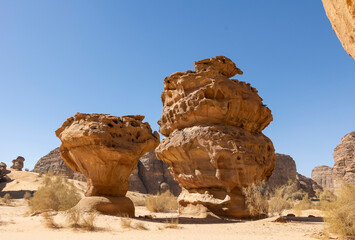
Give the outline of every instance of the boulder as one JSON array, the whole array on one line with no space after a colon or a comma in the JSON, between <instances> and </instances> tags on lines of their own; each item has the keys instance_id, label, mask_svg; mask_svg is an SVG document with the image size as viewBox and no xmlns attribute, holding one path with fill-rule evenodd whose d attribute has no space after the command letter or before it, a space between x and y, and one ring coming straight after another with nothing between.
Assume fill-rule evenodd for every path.
<instances>
[{"instance_id":1,"label":"boulder","mask_svg":"<svg viewBox=\"0 0 355 240\"><path fill-rule=\"evenodd\" d=\"M161 97L163 104L162 118L157 122L160 126L160 131L165 137L156 149L157 157L168 164L168 168L174 178L182 187L182 191L178 198L180 215L203 217L210 215L233 218L246 218L251 216L245 205L245 198L242 193L242 188L256 182L269 179L275 166L275 153L272 141L260 132L272 121L271 111L264 105L255 88L244 82L228 79L236 74L243 74L230 59L222 56L195 62L195 71L177 72L164 79L164 91Z\"/></svg>"},{"instance_id":2,"label":"boulder","mask_svg":"<svg viewBox=\"0 0 355 240\"><path fill-rule=\"evenodd\" d=\"M355 0L322 0L328 19L329 19L334 31L338 37L343 47L351 57L355 59Z\"/></svg>"},{"instance_id":3,"label":"boulder","mask_svg":"<svg viewBox=\"0 0 355 240\"><path fill-rule=\"evenodd\" d=\"M7 165L5 163L1 162L0 163L0 182L6 182L10 179L7 176L7 174L10 172L6 169L7 167Z\"/></svg>"},{"instance_id":4,"label":"boulder","mask_svg":"<svg viewBox=\"0 0 355 240\"><path fill-rule=\"evenodd\" d=\"M311 179L313 180L324 189L332 190L333 188L333 178L332 174L333 170L331 167L323 165L322 165L314 167L311 174Z\"/></svg>"},{"instance_id":5,"label":"boulder","mask_svg":"<svg viewBox=\"0 0 355 240\"><path fill-rule=\"evenodd\" d=\"M77 113L72 117L67 119L60 128L56 130L56 134L62 143L59 150L62 158L69 167L75 171L80 172L84 175L87 181L88 187L85 195L88 197L95 196L106 197L107 199L102 202L106 210L101 212L108 214L111 212L106 209L112 209L112 214L116 215L118 208L122 215L134 216L134 208L133 204L126 204L130 200L125 196L129 186L128 179L131 173L137 165L138 159L147 152L154 149L159 144L159 134L156 132L153 133L148 123L143 123L144 116L138 115L132 115L119 117L103 114L89 114ZM78 203L81 206L103 206L97 203L97 197L94 205ZM125 206L130 206L132 207L122 209L118 204L123 202ZM117 201L112 199L117 197ZM100 211L100 207L95 209Z\"/></svg>"},{"instance_id":6,"label":"boulder","mask_svg":"<svg viewBox=\"0 0 355 240\"><path fill-rule=\"evenodd\" d=\"M13 165L10 167L15 170L22 171L22 169L24 165L25 158L21 157L23 156L18 156L17 159L13 160L12 161Z\"/></svg>"},{"instance_id":7,"label":"boulder","mask_svg":"<svg viewBox=\"0 0 355 240\"><path fill-rule=\"evenodd\" d=\"M352 183L350 184L355 184L355 130L342 138L340 143L334 150L333 156L334 160L333 173L334 187L337 188L341 187L343 182Z\"/></svg>"}]
</instances>

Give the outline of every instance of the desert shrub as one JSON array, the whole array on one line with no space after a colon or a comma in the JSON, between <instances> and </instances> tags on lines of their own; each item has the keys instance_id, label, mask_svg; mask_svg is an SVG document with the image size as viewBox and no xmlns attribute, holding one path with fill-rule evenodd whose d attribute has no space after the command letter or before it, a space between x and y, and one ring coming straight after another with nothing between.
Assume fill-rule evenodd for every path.
<instances>
[{"instance_id":1,"label":"desert shrub","mask_svg":"<svg viewBox=\"0 0 355 240\"><path fill-rule=\"evenodd\" d=\"M42 186L35 192L33 197L29 201L29 206L33 212L37 211L41 212L51 210L59 211L64 210L71 208L77 204L80 199L80 195L78 194L77 190L74 185L61 176L54 177L47 173L43 180Z\"/></svg>"},{"instance_id":2,"label":"desert shrub","mask_svg":"<svg viewBox=\"0 0 355 240\"><path fill-rule=\"evenodd\" d=\"M334 233L338 234L345 237L355 238L355 185L344 184L343 188L339 192L337 197L335 201L329 203L325 212L325 221L329 227L329 230Z\"/></svg>"},{"instance_id":3,"label":"desert shrub","mask_svg":"<svg viewBox=\"0 0 355 240\"><path fill-rule=\"evenodd\" d=\"M332 191L328 190L324 190L324 191L320 193L319 197L320 201L326 201L331 202L336 200L336 196L335 195Z\"/></svg>"},{"instance_id":4,"label":"desert shrub","mask_svg":"<svg viewBox=\"0 0 355 240\"><path fill-rule=\"evenodd\" d=\"M31 198L32 194L30 192L26 192L24 195L24 199L27 200L29 200Z\"/></svg>"},{"instance_id":5,"label":"desert shrub","mask_svg":"<svg viewBox=\"0 0 355 240\"><path fill-rule=\"evenodd\" d=\"M166 220L164 224L164 228L178 228L179 220L178 218L171 218L169 222L169 220Z\"/></svg>"},{"instance_id":6,"label":"desert shrub","mask_svg":"<svg viewBox=\"0 0 355 240\"><path fill-rule=\"evenodd\" d=\"M137 222L134 224L134 228L140 230L148 230L148 229L143 222Z\"/></svg>"},{"instance_id":7,"label":"desert shrub","mask_svg":"<svg viewBox=\"0 0 355 240\"><path fill-rule=\"evenodd\" d=\"M11 195L8 193L6 193L3 198L2 201L2 203L8 206L10 206L12 202Z\"/></svg>"},{"instance_id":8,"label":"desert shrub","mask_svg":"<svg viewBox=\"0 0 355 240\"><path fill-rule=\"evenodd\" d=\"M60 224L59 226L54 220L54 217L52 213L48 212L44 212L42 215L42 216L44 220L45 225L49 228L60 228Z\"/></svg>"},{"instance_id":9,"label":"desert shrub","mask_svg":"<svg viewBox=\"0 0 355 240\"><path fill-rule=\"evenodd\" d=\"M295 204L293 208L297 210L303 210L312 209L314 207L312 203L311 198L310 200L307 193L297 204Z\"/></svg>"},{"instance_id":10,"label":"desert shrub","mask_svg":"<svg viewBox=\"0 0 355 240\"><path fill-rule=\"evenodd\" d=\"M267 216L268 214L268 203L267 199L263 196L264 188L265 190L265 185L264 183L258 184L253 183L253 184L247 187L242 189L243 194L245 197L247 206L251 216L263 216L261 215Z\"/></svg>"},{"instance_id":11,"label":"desert shrub","mask_svg":"<svg viewBox=\"0 0 355 240\"><path fill-rule=\"evenodd\" d=\"M283 186L281 186L275 190L273 194L270 195L269 206L269 212L273 214L273 213L277 213L280 215L281 215L283 211L291 208L292 206L290 202L291 201L287 199L288 195L286 194Z\"/></svg>"},{"instance_id":12,"label":"desert shrub","mask_svg":"<svg viewBox=\"0 0 355 240\"><path fill-rule=\"evenodd\" d=\"M172 194L168 191L167 191L162 194L158 194L157 196L151 196L147 198L146 199L146 207L149 211L154 212L165 212L173 210L177 210L178 206L177 202L177 198Z\"/></svg>"},{"instance_id":13,"label":"desert shrub","mask_svg":"<svg viewBox=\"0 0 355 240\"><path fill-rule=\"evenodd\" d=\"M133 202L135 206L145 206L146 202L146 199L142 198L136 198L138 199L134 199Z\"/></svg>"},{"instance_id":14,"label":"desert shrub","mask_svg":"<svg viewBox=\"0 0 355 240\"><path fill-rule=\"evenodd\" d=\"M122 217L120 223L122 228L131 228L132 220L130 218L126 217Z\"/></svg>"},{"instance_id":15,"label":"desert shrub","mask_svg":"<svg viewBox=\"0 0 355 240\"><path fill-rule=\"evenodd\" d=\"M74 208L68 210L66 217L67 222L68 222L70 227L75 228L80 228L80 226L81 212L78 210Z\"/></svg>"},{"instance_id":16,"label":"desert shrub","mask_svg":"<svg viewBox=\"0 0 355 240\"><path fill-rule=\"evenodd\" d=\"M86 216L83 216L82 221L82 226L81 224L82 228L83 228L89 231L94 231L96 228L94 224L97 216L97 212L93 211L89 212Z\"/></svg>"}]
</instances>

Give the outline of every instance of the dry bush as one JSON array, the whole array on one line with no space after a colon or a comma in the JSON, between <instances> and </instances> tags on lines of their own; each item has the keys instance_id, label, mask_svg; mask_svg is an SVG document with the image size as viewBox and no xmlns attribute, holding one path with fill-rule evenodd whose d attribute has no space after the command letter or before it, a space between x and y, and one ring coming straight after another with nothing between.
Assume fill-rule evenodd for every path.
<instances>
[{"instance_id":1,"label":"dry bush","mask_svg":"<svg viewBox=\"0 0 355 240\"><path fill-rule=\"evenodd\" d=\"M171 195L170 191L167 191L162 194L158 194L157 196L151 196L147 198L146 199L146 204L145 204L147 209L152 212L165 212L175 210L179 209L178 208L177 198L172 194Z\"/></svg>"},{"instance_id":2,"label":"dry bush","mask_svg":"<svg viewBox=\"0 0 355 240\"><path fill-rule=\"evenodd\" d=\"M29 205L32 212L38 211L41 212L51 210L60 211L69 209L76 205L80 201L80 196L77 191L74 185L66 180L66 178L59 176L54 177L50 174L46 174L43 180L42 186L40 187L34 195L29 201Z\"/></svg>"},{"instance_id":3,"label":"dry bush","mask_svg":"<svg viewBox=\"0 0 355 240\"><path fill-rule=\"evenodd\" d=\"M135 199L134 198L133 202L135 206L145 206L146 202L146 199L142 198L137 199L139 198Z\"/></svg>"},{"instance_id":4,"label":"dry bush","mask_svg":"<svg viewBox=\"0 0 355 240\"><path fill-rule=\"evenodd\" d=\"M263 193L265 189L265 185L264 183L256 184L258 183L253 183L253 184L247 187L242 189L243 193L245 197L247 206L251 216L267 216L268 214L268 202L266 198L264 197Z\"/></svg>"},{"instance_id":5,"label":"dry bush","mask_svg":"<svg viewBox=\"0 0 355 240\"><path fill-rule=\"evenodd\" d=\"M97 212L96 211L92 211L90 212L85 216L83 216L82 221L83 222L82 225L83 228L89 231L94 231L96 228L94 224L97 216Z\"/></svg>"},{"instance_id":6,"label":"dry bush","mask_svg":"<svg viewBox=\"0 0 355 240\"><path fill-rule=\"evenodd\" d=\"M29 192L27 192L25 193L23 198L26 200L29 200L32 196L33 195Z\"/></svg>"},{"instance_id":7,"label":"dry bush","mask_svg":"<svg viewBox=\"0 0 355 240\"><path fill-rule=\"evenodd\" d=\"M325 201L332 202L336 200L336 196L335 195L332 191L328 190L324 190L324 191L320 193L319 197L320 201Z\"/></svg>"},{"instance_id":8,"label":"dry bush","mask_svg":"<svg viewBox=\"0 0 355 240\"><path fill-rule=\"evenodd\" d=\"M134 226L135 229L142 230L148 230L148 229L143 222L136 222Z\"/></svg>"},{"instance_id":9,"label":"dry bush","mask_svg":"<svg viewBox=\"0 0 355 240\"><path fill-rule=\"evenodd\" d=\"M69 224L70 227L75 228L80 228L80 226L81 212L78 210L74 208L72 208L67 212L66 219Z\"/></svg>"},{"instance_id":10,"label":"dry bush","mask_svg":"<svg viewBox=\"0 0 355 240\"><path fill-rule=\"evenodd\" d=\"M120 223L122 228L130 228L132 227L131 223L132 225L132 220L130 218L126 217L121 217L121 219Z\"/></svg>"},{"instance_id":11,"label":"dry bush","mask_svg":"<svg viewBox=\"0 0 355 240\"><path fill-rule=\"evenodd\" d=\"M52 213L46 212L45 211L42 215L43 218L46 226L49 228L53 228L57 229L60 228L60 224L59 226L54 220L54 217Z\"/></svg>"},{"instance_id":12,"label":"dry bush","mask_svg":"<svg viewBox=\"0 0 355 240\"><path fill-rule=\"evenodd\" d=\"M2 199L2 203L6 205L6 206L10 206L12 203L11 195L8 193L6 193Z\"/></svg>"},{"instance_id":13,"label":"dry bush","mask_svg":"<svg viewBox=\"0 0 355 240\"><path fill-rule=\"evenodd\" d=\"M355 185L344 184L342 189L339 192L337 197L335 201L329 203L325 212L325 221L329 227L329 230L334 233L344 237L355 238Z\"/></svg>"},{"instance_id":14,"label":"dry bush","mask_svg":"<svg viewBox=\"0 0 355 240\"><path fill-rule=\"evenodd\" d=\"M296 210L306 210L314 208L314 206L311 200L311 198L310 200L307 193L297 204L295 204L293 208Z\"/></svg>"},{"instance_id":15,"label":"dry bush","mask_svg":"<svg viewBox=\"0 0 355 240\"><path fill-rule=\"evenodd\" d=\"M169 220L166 220L164 224L164 228L178 228L179 220L178 218L171 218L169 222Z\"/></svg>"}]
</instances>

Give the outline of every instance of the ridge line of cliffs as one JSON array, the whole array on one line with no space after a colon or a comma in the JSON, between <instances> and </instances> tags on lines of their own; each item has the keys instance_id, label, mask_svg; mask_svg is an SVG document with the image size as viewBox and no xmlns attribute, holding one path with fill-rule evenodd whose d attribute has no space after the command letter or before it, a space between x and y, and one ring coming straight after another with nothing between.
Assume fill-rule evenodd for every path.
<instances>
[{"instance_id":1,"label":"ridge line of cliffs","mask_svg":"<svg viewBox=\"0 0 355 240\"><path fill-rule=\"evenodd\" d=\"M168 190L176 196L180 194L181 190L180 186L174 179L170 173L167 164L157 158L154 151L150 151L139 159L137 166L129 177L130 191L135 191L146 194L156 194L164 192ZM272 175L266 185L273 189L279 186L287 184L289 180L295 181L299 189L301 189L308 193L310 197L315 196L315 191L322 188L313 180L297 173L295 162L291 156L283 154L276 153L276 165ZM56 148L38 161L34 167L33 172L42 173L47 173L51 167L55 175L56 174L62 174L71 179L85 181L85 177L80 173L72 171L64 162L60 157L59 148Z\"/></svg>"},{"instance_id":2,"label":"ridge line of cliffs","mask_svg":"<svg viewBox=\"0 0 355 240\"><path fill-rule=\"evenodd\" d=\"M323 165L317 166L312 170L311 178L321 186L326 189L333 190L342 186L343 182L355 184L355 131L352 132L342 137L341 141L334 150L333 158L334 160L334 164L333 168L328 166Z\"/></svg>"}]
</instances>

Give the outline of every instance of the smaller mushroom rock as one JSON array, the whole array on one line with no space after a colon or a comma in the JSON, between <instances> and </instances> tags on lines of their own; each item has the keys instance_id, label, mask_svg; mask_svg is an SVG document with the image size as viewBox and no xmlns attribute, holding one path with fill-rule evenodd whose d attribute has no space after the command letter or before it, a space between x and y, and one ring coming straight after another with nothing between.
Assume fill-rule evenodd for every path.
<instances>
[{"instance_id":1,"label":"smaller mushroom rock","mask_svg":"<svg viewBox=\"0 0 355 240\"><path fill-rule=\"evenodd\" d=\"M76 113L74 117L68 118L56 132L57 137L62 141L60 149L61 157L70 168L83 174L87 180L88 188L85 195L91 199L84 198L76 206L82 209L92 210L93 208L106 214L134 216L134 207L132 202L125 195L129 187L128 179L131 173L135 168L140 157L150 150L154 150L159 143L159 134L156 132L153 133L148 123L143 123L144 116L138 115L134 115L118 117L104 114L90 114Z\"/></svg>"},{"instance_id":2,"label":"smaller mushroom rock","mask_svg":"<svg viewBox=\"0 0 355 240\"><path fill-rule=\"evenodd\" d=\"M22 169L24 165L25 158L21 157L23 156L18 156L17 159L13 160L12 159L13 166L12 164L11 168L19 171L22 171Z\"/></svg>"}]
</instances>

